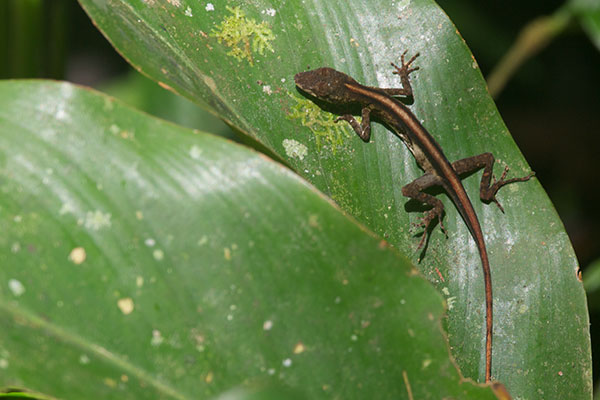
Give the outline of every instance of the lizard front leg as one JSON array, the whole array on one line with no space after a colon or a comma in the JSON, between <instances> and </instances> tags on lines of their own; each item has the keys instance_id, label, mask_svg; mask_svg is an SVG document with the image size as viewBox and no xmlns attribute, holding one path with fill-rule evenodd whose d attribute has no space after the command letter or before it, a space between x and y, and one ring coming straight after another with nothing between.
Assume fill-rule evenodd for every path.
<instances>
[{"instance_id":1,"label":"lizard front leg","mask_svg":"<svg viewBox=\"0 0 600 400\"><path fill-rule=\"evenodd\" d=\"M378 91L382 91L391 96L402 96L413 97L413 92L408 75L420 68L411 66L419 55L419 53L416 54L407 61L405 61L406 50L401 56L401 67L393 63L390 64L397 70L392 73L400 76L403 88L371 88ZM345 114L335 119L335 122L342 120L349 122L353 129L364 142L369 142L371 134L370 115L372 108L370 105L362 109L362 119L360 124L352 114Z\"/></svg>"},{"instance_id":2,"label":"lizard front leg","mask_svg":"<svg viewBox=\"0 0 600 400\"><path fill-rule=\"evenodd\" d=\"M413 91L412 87L410 83L409 75L413 72L419 69L419 67L412 67L412 63L420 56L418 52L407 61L405 61L405 56L408 50L407 50L402 53L401 58L400 66L399 66L392 62L391 65L396 69L392 74L399 75L402 84L402 88L382 88L370 87L373 89L384 92L390 96L403 96L411 98L413 97Z\"/></svg>"},{"instance_id":3,"label":"lizard front leg","mask_svg":"<svg viewBox=\"0 0 600 400\"><path fill-rule=\"evenodd\" d=\"M487 203L492 201L504 212L503 208L496 198L496 194L500 188L509 183L527 181L536 174L533 171L526 176L518 178L505 179L509 169L507 165L498 181L493 176L493 166L495 161L494 156L490 153L482 153L482 154L455 161L452 165L458 175L469 173L484 168L483 174L480 183L480 196L481 200Z\"/></svg>"},{"instance_id":4,"label":"lizard front leg","mask_svg":"<svg viewBox=\"0 0 600 400\"><path fill-rule=\"evenodd\" d=\"M370 107L364 107L362 110L362 119L360 125L353 115L347 114L341 116L335 119L336 124L339 120L344 120L350 123L351 127L364 142L369 142L371 134L370 114L372 110Z\"/></svg>"}]
</instances>

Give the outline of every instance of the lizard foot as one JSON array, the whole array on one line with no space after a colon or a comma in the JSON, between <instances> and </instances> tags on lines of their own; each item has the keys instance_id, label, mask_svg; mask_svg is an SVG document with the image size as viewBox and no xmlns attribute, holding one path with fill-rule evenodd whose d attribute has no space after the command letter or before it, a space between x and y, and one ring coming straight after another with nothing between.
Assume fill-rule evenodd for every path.
<instances>
[{"instance_id":1,"label":"lizard foot","mask_svg":"<svg viewBox=\"0 0 600 400\"><path fill-rule=\"evenodd\" d=\"M504 210L502 206L496 198L496 194L501 187L508 184L515 182L521 182L526 181L532 178L535 174L535 172L530 172L527 176L518 178L505 179L506 176L509 170L509 166L506 166L499 180L493 177L493 183L481 196L482 200L488 202L493 201L504 214Z\"/></svg>"},{"instance_id":2,"label":"lizard foot","mask_svg":"<svg viewBox=\"0 0 600 400\"><path fill-rule=\"evenodd\" d=\"M435 208L426 212L422 218L420 222L412 224L415 228L423 228L423 233L420 241L416 249L421 249L423 246L428 236L429 227L432 221L436 218L438 219L438 222L442 231L447 238L448 235L447 230L443 224L442 215L442 211Z\"/></svg>"},{"instance_id":3,"label":"lizard foot","mask_svg":"<svg viewBox=\"0 0 600 400\"><path fill-rule=\"evenodd\" d=\"M405 56L408 50L405 50L401 56L401 66L397 66L393 61L391 64L397 70L392 73L397 74L404 77L408 77L409 74L419 69L419 67L415 67L411 68L411 65L416 59L421 54L417 53L406 62L405 61Z\"/></svg>"}]
</instances>

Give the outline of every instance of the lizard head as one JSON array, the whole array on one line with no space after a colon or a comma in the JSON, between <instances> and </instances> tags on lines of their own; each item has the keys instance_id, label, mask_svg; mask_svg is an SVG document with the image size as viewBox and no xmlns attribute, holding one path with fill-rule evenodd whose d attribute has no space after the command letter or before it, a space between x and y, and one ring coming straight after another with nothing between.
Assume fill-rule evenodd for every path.
<instances>
[{"instance_id":1,"label":"lizard head","mask_svg":"<svg viewBox=\"0 0 600 400\"><path fill-rule=\"evenodd\" d=\"M356 83L354 79L345 74L328 67L324 67L313 70L299 73L295 75L294 79L297 87L308 94L318 99L329 103L338 104L342 104L347 102L347 90L343 84Z\"/></svg>"}]
</instances>

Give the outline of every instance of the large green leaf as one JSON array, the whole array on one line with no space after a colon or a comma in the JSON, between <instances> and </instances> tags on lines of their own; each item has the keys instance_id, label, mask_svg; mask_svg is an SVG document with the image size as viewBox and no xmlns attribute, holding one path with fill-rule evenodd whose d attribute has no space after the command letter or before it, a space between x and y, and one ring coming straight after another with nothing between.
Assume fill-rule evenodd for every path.
<instances>
[{"instance_id":1,"label":"large green leaf","mask_svg":"<svg viewBox=\"0 0 600 400\"><path fill-rule=\"evenodd\" d=\"M0 261L0 351L1 385L24 387L60 398L195 399L219 395L239 385L270 380L312 398L494 398L490 389L463 382L451 358L441 327L442 299L405 258L343 214L313 188L281 166L252 151L219 138L171 125L126 107L112 99L65 83L5 82L0 85L0 220L2 227ZM235 392L244 397L255 392L242 389Z\"/></svg>"},{"instance_id":2,"label":"large green leaf","mask_svg":"<svg viewBox=\"0 0 600 400\"><path fill-rule=\"evenodd\" d=\"M450 161L492 150L499 162L498 173L506 164L512 168L510 176L523 176L530 170L513 142L490 97L476 62L447 16L430 0L385 1L381 0L334 2L329 0L204 3L186 1L80 0L89 15L112 43L136 68L182 95L211 107L214 112L277 154L347 211L416 262L421 256L420 269L444 293L449 305L447 327L452 350L465 376L482 381L484 370L483 286L477 249L457 211L445 195L447 238L436 228L424 254L416 251L415 232L408 228L421 217L401 194L400 187L422 174L406 149L394 134L376 124L372 143L365 144L346 126L333 124L334 116L318 109L295 90L293 75L310 67L331 66L350 74L361 82L384 87L399 86L389 66L407 48L410 55L420 51L419 70L412 75L415 101L411 108L442 145ZM587 310L583 288L577 277L578 266L571 246L556 212L537 181L533 180L504 188L498 196L506 211L474 201L484 232L493 270L495 326L493 377L507 384L512 394L521 398L534 398L549 392L561 398L579 398L591 395L591 361ZM479 174L464 180L468 193L477 200ZM255 41L266 47L252 47Z\"/></svg>"}]
</instances>

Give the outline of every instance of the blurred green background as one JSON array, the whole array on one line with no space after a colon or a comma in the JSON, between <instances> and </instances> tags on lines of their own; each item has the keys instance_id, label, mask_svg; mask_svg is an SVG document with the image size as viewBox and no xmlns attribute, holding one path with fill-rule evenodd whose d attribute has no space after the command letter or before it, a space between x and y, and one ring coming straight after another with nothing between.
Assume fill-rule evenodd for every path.
<instances>
[{"instance_id":1,"label":"blurred green background","mask_svg":"<svg viewBox=\"0 0 600 400\"><path fill-rule=\"evenodd\" d=\"M600 147L600 49L574 20L520 67L497 96L497 106L514 138L554 203L565 225L579 259L588 293L594 361L594 383L598 386L598 352L600 348L600 223L600 196L597 161ZM168 92L140 75L126 63L97 30L77 3L71 0L0 0L0 79L45 78L65 80L92 87L120 98L136 108L191 128L199 128L233 138L234 134L224 123L188 101ZM472 51L484 75L488 76L515 42L521 30L537 17L554 14L566 3L554 0L488 2L441 0L437 1L454 22Z\"/></svg>"}]
</instances>

